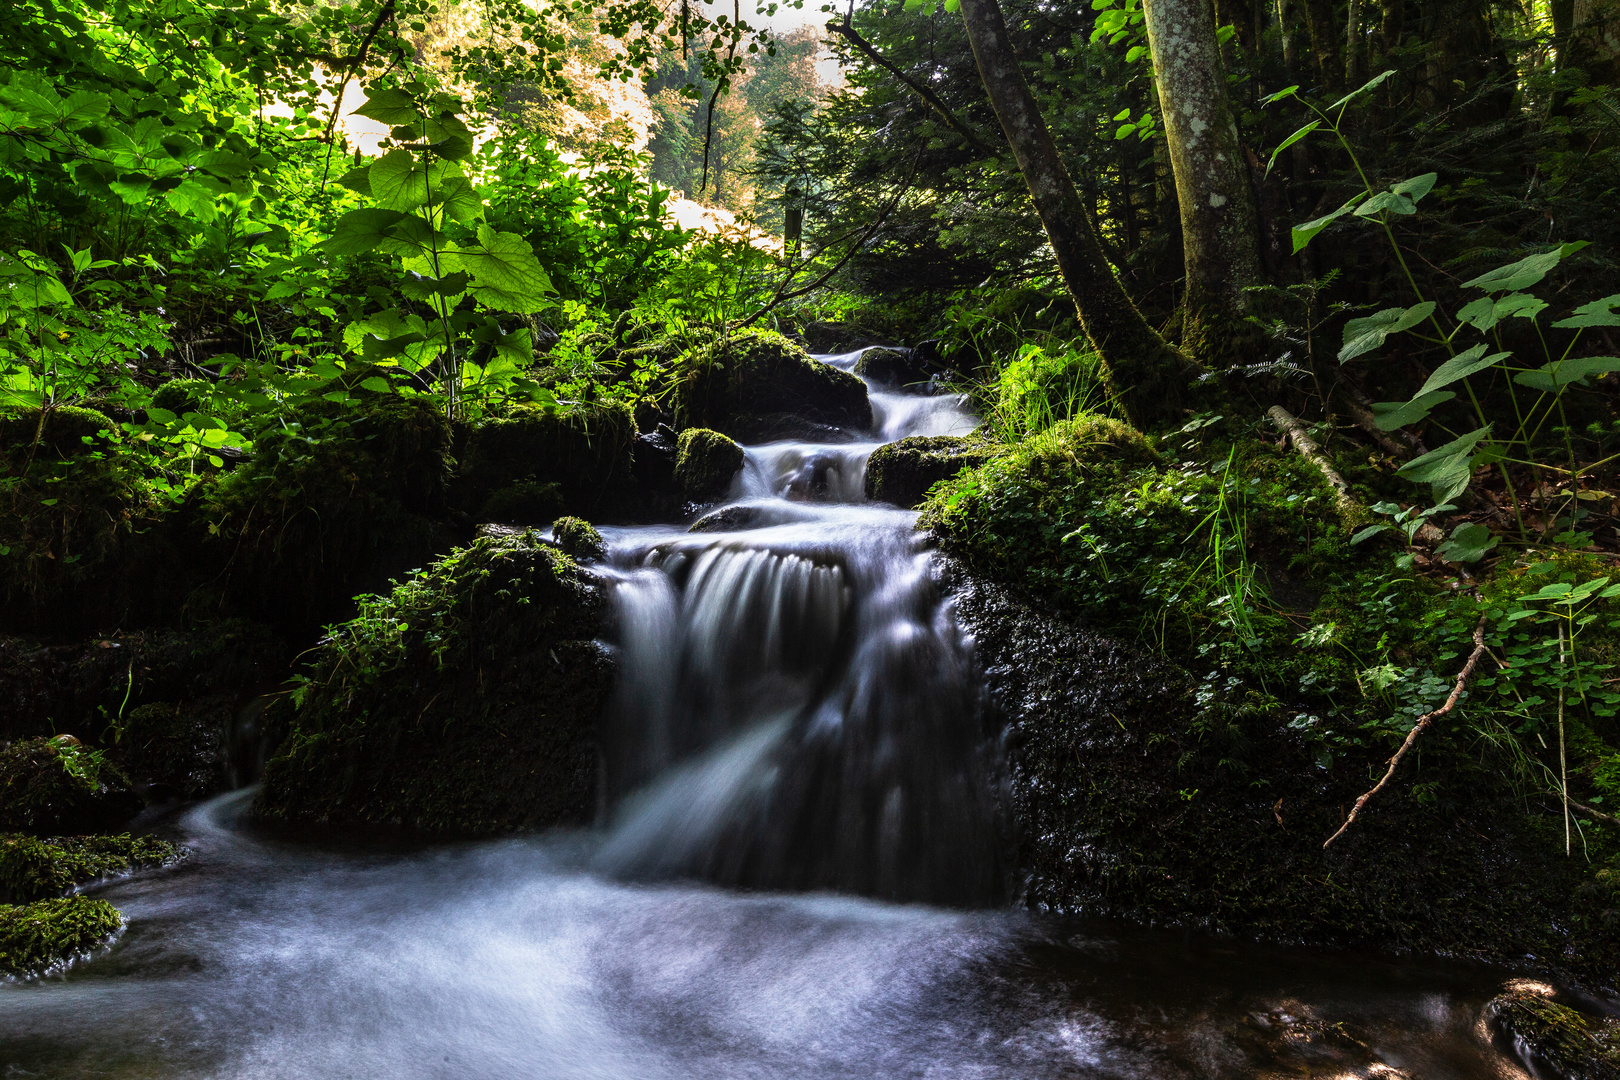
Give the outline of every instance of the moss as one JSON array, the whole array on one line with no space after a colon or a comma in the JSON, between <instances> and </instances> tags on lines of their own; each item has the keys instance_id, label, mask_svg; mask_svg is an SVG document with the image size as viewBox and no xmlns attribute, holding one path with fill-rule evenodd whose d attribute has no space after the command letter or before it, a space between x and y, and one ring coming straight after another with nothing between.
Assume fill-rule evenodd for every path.
<instances>
[{"instance_id":1,"label":"moss","mask_svg":"<svg viewBox=\"0 0 1620 1080\"><path fill-rule=\"evenodd\" d=\"M131 711L123 722L118 748L121 765L132 778L144 784L148 799L167 798L196 799L225 789L228 783L228 763L225 743L232 716L233 697L227 695L216 695L185 702L150 702Z\"/></svg>"},{"instance_id":2,"label":"moss","mask_svg":"<svg viewBox=\"0 0 1620 1080\"><path fill-rule=\"evenodd\" d=\"M62 406L42 414L38 409L0 408L0 448L9 452L18 449L62 457L73 457L90 451L99 443L101 433L114 428L112 421L101 412L87 408Z\"/></svg>"},{"instance_id":3,"label":"moss","mask_svg":"<svg viewBox=\"0 0 1620 1080\"><path fill-rule=\"evenodd\" d=\"M875 348L864 351L852 370L858 376L886 386L899 387L928 381L928 374L910 351L887 348Z\"/></svg>"},{"instance_id":4,"label":"moss","mask_svg":"<svg viewBox=\"0 0 1620 1080\"><path fill-rule=\"evenodd\" d=\"M775 436L780 427L779 417L788 416L811 424L864 431L873 425L866 387L858 377L813 360L802 348L781 335L767 331L748 331L712 344L683 360L677 371L673 402L678 428L706 427L747 442Z\"/></svg>"},{"instance_id":5,"label":"moss","mask_svg":"<svg viewBox=\"0 0 1620 1080\"><path fill-rule=\"evenodd\" d=\"M127 778L98 751L87 748L70 735L19 740L0 750L0 830L42 834L99 832L120 826L141 809L141 800L131 792Z\"/></svg>"},{"instance_id":6,"label":"moss","mask_svg":"<svg viewBox=\"0 0 1620 1080\"><path fill-rule=\"evenodd\" d=\"M305 627L343 614L353 595L421 564L449 543L442 521L450 472L450 426L429 398L359 392L346 401L314 400L257 438L253 460L217 481L202 497L196 514L206 523L210 550L224 567L220 577L231 600L268 621Z\"/></svg>"},{"instance_id":7,"label":"moss","mask_svg":"<svg viewBox=\"0 0 1620 1080\"><path fill-rule=\"evenodd\" d=\"M599 531L589 522L576 517L561 517L552 524L553 539L565 553L576 559L600 559L606 556L607 547Z\"/></svg>"},{"instance_id":8,"label":"moss","mask_svg":"<svg viewBox=\"0 0 1620 1080\"><path fill-rule=\"evenodd\" d=\"M464 440L457 483L457 501L487 519L534 523L550 520L559 509L591 515L616 504L633 481L633 458L637 431L631 406L621 400L605 403L583 403L562 413L523 406L469 431ZM559 497L555 503L545 498L547 485L553 485ZM534 514L544 505L545 513Z\"/></svg>"},{"instance_id":9,"label":"moss","mask_svg":"<svg viewBox=\"0 0 1620 1080\"><path fill-rule=\"evenodd\" d=\"M946 436L914 436L878 447L868 459L865 484L867 498L906 508L916 507L935 483L953 477L965 467L977 467L988 459L989 447L980 440L970 437Z\"/></svg>"},{"instance_id":10,"label":"moss","mask_svg":"<svg viewBox=\"0 0 1620 1080\"><path fill-rule=\"evenodd\" d=\"M1515 988L1493 999L1484 1010L1491 1023L1512 1041L1517 1050L1539 1068L1548 1069L1564 1080L1620 1080L1620 1022L1612 1018L1588 1016L1531 989Z\"/></svg>"},{"instance_id":11,"label":"moss","mask_svg":"<svg viewBox=\"0 0 1620 1080\"><path fill-rule=\"evenodd\" d=\"M152 395L151 404L182 417L188 413L200 411L203 402L213 392L213 384L206 379L194 378L171 379L158 387Z\"/></svg>"},{"instance_id":12,"label":"moss","mask_svg":"<svg viewBox=\"0 0 1620 1080\"><path fill-rule=\"evenodd\" d=\"M36 977L58 970L108 944L123 928L123 919L114 907L105 901L75 896L41 901L21 906L0 905L0 975L16 978Z\"/></svg>"},{"instance_id":13,"label":"moss","mask_svg":"<svg viewBox=\"0 0 1620 1080\"><path fill-rule=\"evenodd\" d=\"M677 440L675 479L685 497L696 502L711 502L725 495L735 475L742 467L745 455L741 447L732 439L720 433L704 428L689 428L679 433Z\"/></svg>"},{"instance_id":14,"label":"moss","mask_svg":"<svg viewBox=\"0 0 1620 1080\"><path fill-rule=\"evenodd\" d=\"M171 865L182 859L183 852L170 843L150 837L136 837L126 834L107 836L75 836L38 839L18 834L0 834L0 901L18 904L61 895L73 888L100 879L145 868Z\"/></svg>"},{"instance_id":15,"label":"moss","mask_svg":"<svg viewBox=\"0 0 1620 1080\"><path fill-rule=\"evenodd\" d=\"M267 766L258 806L270 819L364 821L442 832L487 833L589 820L595 809L596 727L610 687L612 662L596 640L605 604L599 590L568 556L526 534L478 539L364 606L360 617L337 629L315 654L297 705L280 707L289 734Z\"/></svg>"}]
</instances>

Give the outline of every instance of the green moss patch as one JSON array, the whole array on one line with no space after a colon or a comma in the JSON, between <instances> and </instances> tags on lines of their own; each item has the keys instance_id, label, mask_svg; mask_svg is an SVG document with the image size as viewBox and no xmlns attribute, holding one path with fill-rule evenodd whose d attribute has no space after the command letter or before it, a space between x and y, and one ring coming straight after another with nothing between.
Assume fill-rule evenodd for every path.
<instances>
[{"instance_id":1,"label":"green moss patch","mask_svg":"<svg viewBox=\"0 0 1620 1080\"><path fill-rule=\"evenodd\" d=\"M808 433L805 426L860 431L871 428L872 415L865 385L855 376L813 360L805 350L782 335L767 331L748 331L717 342L687 358L679 365L673 399L678 428L706 427L748 443Z\"/></svg>"},{"instance_id":2,"label":"green moss patch","mask_svg":"<svg viewBox=\"0 0 1620 1080\"><path fill-rule=\"evenodd\" d=\"M868 498L906 508L917 507L934 484L955 476L963 469L983 464L989 458L989 447L980 440L970 437L946 436L914 436L878 447L868 459L864 490Z\"/></svg>"},{"instance_id":3,"label":"green moss patch","mask_svg":"<svg viewBox=\"0 0 1620 1080\"><path fill-rule=\"evenodd\" d=\"M338 628L314 656L304 687L280 708L289 733L266 769L258 809L270 819L371 822L432 831L485 834L588 820L596 807L597 725L611 686L611 658L596 641L605 605L599 590L569 556L526 534L481 538L397 586L390 595L364 601L360 617Z\"/></svg>"},{"instance_id":4,"label":"green moss patch","mask_svg":"<svg viewBox=\"0 0 1620 1080\"><path fill-rule=\"evenodd\" d=\"M127 778L98 750L90 749L68 735L51 739L39 738L19 740L0 750L0 830L45 834L106 832L117 828L142 808L142 802L130 789Z\"/></svg>"},{"instance_id":5,"label":"green moss patch","mask_svg":"<svg viewBox=\"0 0 1620 1080\"><path fill-rule=\"evenodd\" d=\"M538 525L554 518L560 509L591 515L622 502L625 490L633 484L633 459L637 431L630 405L616 401L604 403L582 403L564 412L522 407L470 430L464 435L456 488L458 502L481 520Z\"/></svg>"},{"instance_id":6,"label":"green moss patch","mask_svg":"<svg viewBox=\"0 0 1620 1080\"><path fill-rule=\"evenodd\" d=\"M552 526L553 537L558 546L571 557L577 559L599 559L605 557L607 549L605 542L599 531L589 522L576 517L564 517L556 520Z\"/></svg>"},{"instance_id":7,"label":"green moss patch","mask_svg":"<svg viewBox=\"0 0 1620 1080\"><path fill-rule=\"evenodd\" d=\"M147 868L173 865L183 857L182 850L167 842L150 837L136 837L126 834L107 836L75 836L40 839L17 834L0 834L0 901L22 903L59 896L73 888L100 879Z\"/></svg>"},{"instance_id":8,"label":"green moss patch","mask_svg":"<svg viewBox=\"0 0 1620 1080\"><path fill-rule=\"evenodd\" d=\"M116 909L105 901L75 896L43 900L22 906L0 905L0 976L15 978L35 977L56 971L110 943L123 928L123 919Z\"/></svg>"},{"instance_id":9,"label":"green moss patch","mask_svg":"<svg viewBox=\"0 0 1620 1080\"><path fill-rule=\"evenodd\" d=\"M1492 1000L1486 1007L1486 1015L1493 1025L1514 1044L1515 1049L1538 1067L1549 1069L1564 1080L1620 1080L1620 1021L1609 1018L1589 1016L1532 990L1512 989Z\"/></svg>"},{"instance_id":10,"label":"green moss patch","mask_svg":"<svg viewBox=\"0 0 1620 1080\"><path fill-rule=\"evenodd\" d=\"M711 502L724 496L737 472L742 468L745 456L741 447L726 435L704 428L689 428L678 434L675 478L684 497L696 502Z\"/></svg>"}]
</instances>

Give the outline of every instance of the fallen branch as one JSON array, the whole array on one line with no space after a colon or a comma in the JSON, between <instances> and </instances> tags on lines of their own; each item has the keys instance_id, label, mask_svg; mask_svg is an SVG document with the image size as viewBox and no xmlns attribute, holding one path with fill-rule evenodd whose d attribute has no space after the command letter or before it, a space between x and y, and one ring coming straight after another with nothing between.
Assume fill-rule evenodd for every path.
<instances>
[{"instance_id":1,"label":"fallen branch","mask_svg":"<svg viewBox=\"0 0 1620 1080\"><path fill-rule=\"evenodd\" d=\"M1402 760L1421 734L1436 718L1450 713L1461 699L1463 692L1479 661L1488 651L1484 639L1487 619L1482 616L1473 633L1474 649L1457 677L1453 689L1442 706L1420 717L1401 746L1390 760L1386 773L1376 786L1359 797L1347 818L1337 831L1323 843L1324 850L1349 828L1367 802L1388 784Z\"/></svg>"},{"instance_id":2,"label":"fallen branch","mask_svg":"<svg viewBox=\"0 0 1620 1080\"><path fill-rule=\"evenodd\" d=\"M1341 517L1348 523L1358 520L1361 516L1362 507L1350 492L1348 483L1306 430L1304 424L1281 405L1269 408L1267 415L1275 427L1290 440L1295 450L1319 470L1335 493L1335 501Z\"/></svg>"}]
</instances>

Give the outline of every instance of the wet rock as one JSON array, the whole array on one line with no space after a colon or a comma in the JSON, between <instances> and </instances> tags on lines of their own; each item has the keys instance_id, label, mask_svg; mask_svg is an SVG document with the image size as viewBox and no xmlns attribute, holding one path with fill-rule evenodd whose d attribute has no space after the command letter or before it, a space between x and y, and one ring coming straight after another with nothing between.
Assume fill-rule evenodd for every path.
<instances>
[{"instance_id":1,"label":"wet rock","mask_svg":"<svg viewBox=\"0 0 1620 1080\"><path fill-rule=\"evenodd\" d=\"M644 433L637 436L633 461L633 470L637 483L644 488L659 491L675 488L678 450L676 433L659 419L653 427L643 429Z\"/></svg>"},{"instance_id":2,"label":"wet rock","mask_svg":"<svg viewBox=\"0 0 1620 1080\"><path fill-rule=\"evenodd\" d=\"M456 500L482 520L535 524L550 521L560 511L592 515L617 503L635 483L633 459L637 440L636 426L630 405L618 402L582 403L562 413L527 407L514 408L508 415L488 421L466 433L462 443L456 489Z\"/></svg>"},{"instance_id":3,"label":"wet rock","mask_svg":"<svg viewBox=\"0 0 1620 1080\"><path fill-rule=\"evenodd\" d=\"M869 432L817 422L791 413L737 414L728 427L728 433L744 444L759 444L786 441L818 443L847 443L870 437Z\"/></svg>"},{"instance_id":4,"label":"wet rock","mask_svg":"<svg viewBox=\"0 0 1620 1080\"><path fill-rule=\"evenodd\" d=\"M110 943L123 928L123 917L106 901L79 896L43 900L20 906L0 905L0 975L15 978L35 977L60 970Z\"/></svg>"},{"instance_id":5,"label":"wet rock","mask_svg":"<svg viewBox=\"0 0 1620 1080\"><path fill-rule=\"evenodd\" d=\"M933 484L956 475L962 468L978 466L988 459L988 449L981 439L955 436L914 436L876 448L868 459L864 490L868 498L906 508L913 508L921 504L926 493Z\"/></svg>"},{"instance_id":6,"label":"wet rock","mask_svg":"<svg viewBox=\"0 0 1620 1080\"><path fill-rule=\"evenodd\" d=\"M523 526L540 524L553 519L563 509L565 502L560 485L554 482L542 482L531 480L520 480L495 490L484 501L479 515L494 523L512 526Z\"/></svg>"},{"instance_id":7,"label":"wet rock","mask_svg":"<svg viewBox=\"0 0 1620 1080\"><path fill-rule=\"evenodd\" d=\"M195 799L224 790L229 786L228 738L235 711L235 695L215 695L201 699L182 702L152 702L130 712L125 720L116 746L121 766L149 802L177 799Z\"/></svg>"},{"instance_id":8,"label":"wet rock","mask_svg":"<svg viewBox=\"0 0 1620 1080\"><path fill-rule=\"evenodd\" d=\"M765 515L763 508L749 505L734 505L720 508L702 516L689 527L689 532L720 532L744 530L759 527L763 522Z\"/></svg>"},{"instance_id":9,"label":"wet rock","mask_svg":"<svg viewBox=\"0 0 1620 1080\"><path fill-rule=\"evenodd\" d=\"M1620 1020L1586 1014L1559 1003L1538 988L1513 988L1495 998L1486 1006L1485 1015L1492 1027L1513 1046L1516 1053L1540 1075L1547 1074L1560 1080L1620 1080Z\"/></svg>"},{"instance_id":10,"label":"wet rock","mask_svg":"<svg viewBox=\"0 0 1620 1080\"><path fill-rule=\"evenodd\" d=\"M675 478L684 497L695 502L711 502L723 496L743 464L744 452L734 440L717 432L702 428L689 428L678 435Z\"/></svg>"},{"instance_id":11,"label":"wet rock","mask_svg":"<svg viewBox=\"0 0 1620 1080\"><path fill-rule=\"evenodd\" d=\"M564 552L577 560L600 559L605 557L607 550L605 542L599 531L589 522L576 517L564 517L556 520L552 526L553 537L558 547Z\"/></svg>"},{"instance_id":12,"label":"wet rock","mask_svg":"<svg viewBox=\"0 0 1620 1080\"><path fill-rule=\"evenodd\" d=\"M16 741L0 750L0 830L44 834L109 832L116 830L142 809L142 802L131 789L129 781L102 751L91 749L67 735Z\"/></svg>"},{"instance_id":13,"label":"wet rock","mask_svg":"<svg viewBox=\"0 0 1620 1080\"><path fill-rule=\"evenodd\" d=\"M599 586L566 555L527 532L516 536L480 538L404 582L351 623L339 627L315 654L297 706L285 701L266 725L284 724L288 734L266 768L257 808L275 820L370 822L438 832L484 834L589 821L596 808L597 726L612 681L612 658L597 641L605 605Z\"/></svg>"},{"instance_id":14,"label":"wet rock","mask_svg":"<svg viewBox=\"0 0 1620 1080\"><path fill-rule=\"evenodd\" d=\"M105 414L94 409L66 406L45 411L10 407L0 408L0 449L8 450L35 448L35 452L61 457L72 457L87 453L106 440L102 433L113 427L113 423Z\"/></svg>"},{"instance_id":15,"label":"wet rock","mask_svg":"<svg viewBox=\"0 0 1620 1080\"><path fill-rule=\"evenodd\" d=\"M0 902L16 904L64 895L68 890L101 879L125 874L140 869L172 865L184 858L184 850L152 837L135 837L125 834L109 836L74 836L39 839L17 834L0 834Z\"/></svg>"},{"instance_id":16,"label":"wet rock","mask_svg":"<svg viewBox=\"0 0 1620 1080\"><path fill-rule=\"evenodd\" d=\"M888 388L896 389L928 383L929 374L909 350L890 348L875 348L864 351L852 369L856 375Z\"/></svg>"},{"instance_id":17,"label":"wet rock","mask_svg":"<svg viewBox=\"0 0 1620 1080\"><path fill-rule=\"evenodd\" d=\"M836 429L868 430L873 422L865 384L854 376L814 360L800 347L779 334L766 331L747 331L699 351L681 363L674 394L675 414L681 427L707 427L747 443L786 436L784 416Z\"/></svg>"}]
</instances>

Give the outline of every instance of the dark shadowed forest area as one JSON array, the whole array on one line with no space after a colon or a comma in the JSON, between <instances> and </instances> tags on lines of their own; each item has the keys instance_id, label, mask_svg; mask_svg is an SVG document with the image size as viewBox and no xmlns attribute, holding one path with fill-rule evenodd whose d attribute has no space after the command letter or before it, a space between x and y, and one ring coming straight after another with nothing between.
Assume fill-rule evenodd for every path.
<instances>
[{"instance_id":1,"label":"dark shadowed forest area","mask_svg":"<svg viewBox=\"0 0 1620 1080\"><path fill-rule=\"evenodd\" d=\"M193 804L239 789L240 830L380 849L556 831L607 838L590 872L607 880L702 882L746 896L812 892L1213 935L1211 939L1465 963L1529 980L1471 1009L1502 1057L1559 1077L1620 1077L1620 898L1620 0L903 0L765 9L685 0L21 0L0 13L0 971L17 991L134 976L154 934L116 892L225 872L185 825ZM93 1066L77 1035L0 1026L47 1076ZM1367 1069L1378 1043L1326 1015L1297 1039ZM181 1065L152 1050L169 1075L257 1075L236 1057ZM858 1055L837 1068L756 1075L914 1075ZM1486 1076L1380 1057L1377 1075ZM1116 1075L1018 1060L1018 1076Z\"/></svg>"}]
</instances>

